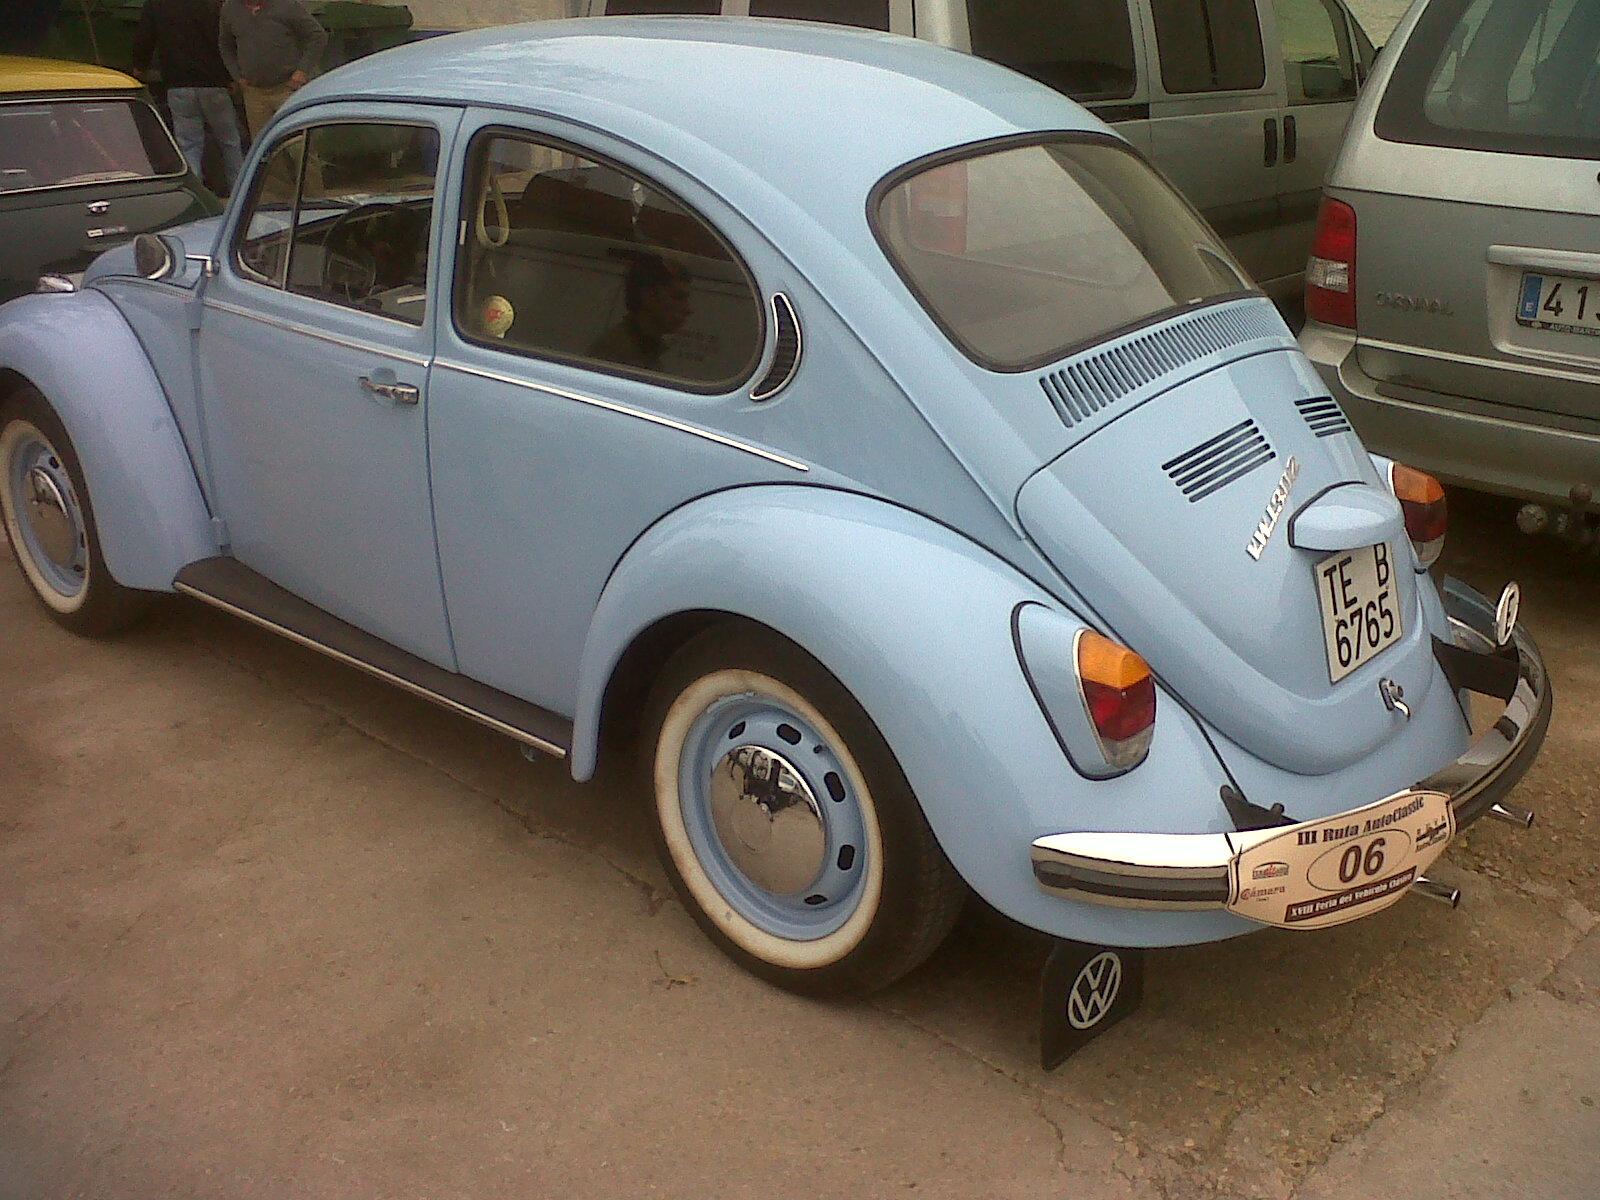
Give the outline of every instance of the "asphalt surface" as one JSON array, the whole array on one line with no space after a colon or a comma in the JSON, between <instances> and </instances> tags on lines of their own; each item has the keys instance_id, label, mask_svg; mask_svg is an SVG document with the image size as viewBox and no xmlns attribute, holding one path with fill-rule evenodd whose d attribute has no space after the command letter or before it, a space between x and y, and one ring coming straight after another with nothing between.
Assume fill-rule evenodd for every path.
<instances>
[{"instance_id":1,"label":"asphalt surface","mask_svg":"<svg viewBox=\"0 0 1600 1200\"><path fill-rule=\"evenodd\" d=\"M1145 1008L1050 1075L1037 1068L1035 990L1044 942L973 906L944 950L911 977L867 1003L826 1004L794 998L742 974L709 946L673 899L653 858L638 785L621 767L580 788L552 761L527 763L499 736L220 614L174 599L131 635L93 643L60 632L37 611L9 561L0 570L0 1200L180 1197L1059 1197L1373 1199L1585 1198L1600 1194L1600 890L1595 696L1600 570L1510 530L1508 506L1459 497L1448 562L1489 591L1514 574L1552 671L1558 708L1544 755L1513 799L1540 814L1533 832L1480 823L1433 873L1463 887L1458 912L1414 898L1356 924L1310 936L1268 932L1231 943L1150 954Z\"/></svg>"}]
</instances>

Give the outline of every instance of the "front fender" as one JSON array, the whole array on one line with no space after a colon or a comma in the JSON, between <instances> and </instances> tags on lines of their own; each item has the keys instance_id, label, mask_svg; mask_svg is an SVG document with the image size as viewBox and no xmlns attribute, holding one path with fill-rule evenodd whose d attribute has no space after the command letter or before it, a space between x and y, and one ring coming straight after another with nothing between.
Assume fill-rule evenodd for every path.
<instances>
[{"instance_id":1,"label":"front fender","mask_svg":"<svg viewBox=\"0 0 1600 1200\"><path fill-rule=\"evenodd\" d=\"M42 393L65 427L82 465L107 568L116 581L133 589L168 590L182 566L216 552L208 513L192 463L162 387L138 339L111 301L95 290L74 293L20 297L0 308L0 368L18 373Z\"/></svg>"},{"instance_id":2,"label":"front fender","mask_svg":"<svg viewBox=\"0 0 1600 1200\"><path fill-rule=\"evenodd\" d=\"M945 852L968 884L993 906L1024 924L1064 937L1131 946L1210 940L1250 928L1228 913L1137 913L1045 895L1035 883L1029 853L1033 838L1056 829L1223 828L1227 817L1215 800L1225 776L1194 724L1175 702L1165 705L1148 762L1122 779L1088 781L1071 768L1028 685L1013 642L1012 611L1029 600L1063 612L1060 602L982 547L923 517L869 497L818 487L751 487L713 494L675 511L647 532L622 559L602 593L580 663L571 769L584 780L595 770L601 706L609 679L630 643L660 620L685 611L724 611L764 624L801 645L839 679L869 714L895 754Z\"/></svg>"}]
</instances>

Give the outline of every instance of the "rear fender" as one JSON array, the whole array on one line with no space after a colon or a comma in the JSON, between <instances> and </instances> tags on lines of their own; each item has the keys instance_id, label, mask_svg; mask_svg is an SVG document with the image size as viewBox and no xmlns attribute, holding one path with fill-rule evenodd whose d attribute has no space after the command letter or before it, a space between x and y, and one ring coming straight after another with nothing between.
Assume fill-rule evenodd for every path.
<instances>
[{"instance_id":1,"label":"rear fender","mask_svg":"<svg viewBox=\"0 0 1600 1200\"><path fill-rule=\"evenodd\" d=\"M106 565L113 578L126 587L170 591L173 578L184 565L217 552L209 516L192 463L160 382L132 330L110 300L93 289L74 293L19 297L0 309L0 370L14 372L41 392L67 430L83 469Z\"/></svg>"},{"instance_id":2,"label":"rear fender","mask_svg":"<svg viewBox=\"0 0 1600 1200\"><path fill-rule=\"evenodd\" d=\"M898 759L938 840L959 873L987 902L1018 921L1061 936L1126 945L1208 940L1244 931L1247 924L1224 913L1138 913L1046 896L1033 881L1030 841L1046 832L1077 828L1205 828L1227 818L1216 798L1226 777L1180 705L1166 703L1148 762L1121 779L1090 781L1075 773L1036 701L1018 660L1011 620L1018 604L1031 601L1064 613L1063 605L994 555L927 518L870 498L819 487L750 487L713 494L675 511L641 537L619 563L602 593L581 660L572 759L574 777L587 780L595 770L601 714L608 682L628 647L660 621L684 612L725 612L760 623L799 644L836 676L868 713Z\"/></svg>"}]
</instances>

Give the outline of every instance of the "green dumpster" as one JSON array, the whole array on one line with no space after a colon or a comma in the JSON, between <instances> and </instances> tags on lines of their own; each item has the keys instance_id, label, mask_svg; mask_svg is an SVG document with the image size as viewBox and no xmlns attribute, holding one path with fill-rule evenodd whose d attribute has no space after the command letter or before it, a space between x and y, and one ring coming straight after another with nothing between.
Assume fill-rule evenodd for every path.
<instances>
[{"instance_id":1,"label":"green dumpster","mask_svg":"<svg viewBox=\"0 0 1600 1200\"><path fill-rule=\"evenodd\" d=\"M330 33L329 41L322 60L323 71L407 41L413 20L410 10L405 5L364 3L359 0L308 0L306 7Z\"/></svg>"},{"instance_id":2,"label":"green dumpster","mask_svg":"<svg viewBox=\"0 0 1600 1200\"><path fill-rule=\"evenodd\" d=\"M52 31L39 53L49 56L94 63L125 71L133 70L132 51L134 35L146 0L63 0ZM323 71L408 40L413 18L405 5L366 3L355 0L307 0L305 6L330 34L321 65Z\"/></svg>"},{"instance_id":3,"label":"green dumpster","mask_svg":"<svg viewBox=\"0 0 1600 1200\"><path fill-rule=\"evenodd\" d=\"M53 28L39 52L45 56L96 64L124 71L131 71L133 39L143 8L144 0L62 0Z\"/></svg>"}]
</instances>

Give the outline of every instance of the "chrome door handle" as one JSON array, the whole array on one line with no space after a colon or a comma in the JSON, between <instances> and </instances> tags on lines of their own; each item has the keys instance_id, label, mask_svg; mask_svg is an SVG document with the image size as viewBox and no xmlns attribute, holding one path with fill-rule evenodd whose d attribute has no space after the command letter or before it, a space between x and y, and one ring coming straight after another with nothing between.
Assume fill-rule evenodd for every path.
<instances>
[{"instance_id":1,"label":"chrome door handle","mask_svg":"<svg viewBox=\"0 0 1600 1200\"><path fill-rule=\"evenodd\" d=\"M401 382L392 383L375 381L371 377L363 375L358 378L363 391L370 395L398 405L417 405L420 401L420 389L416 386Z\"/></svg>"}]
</instances>

